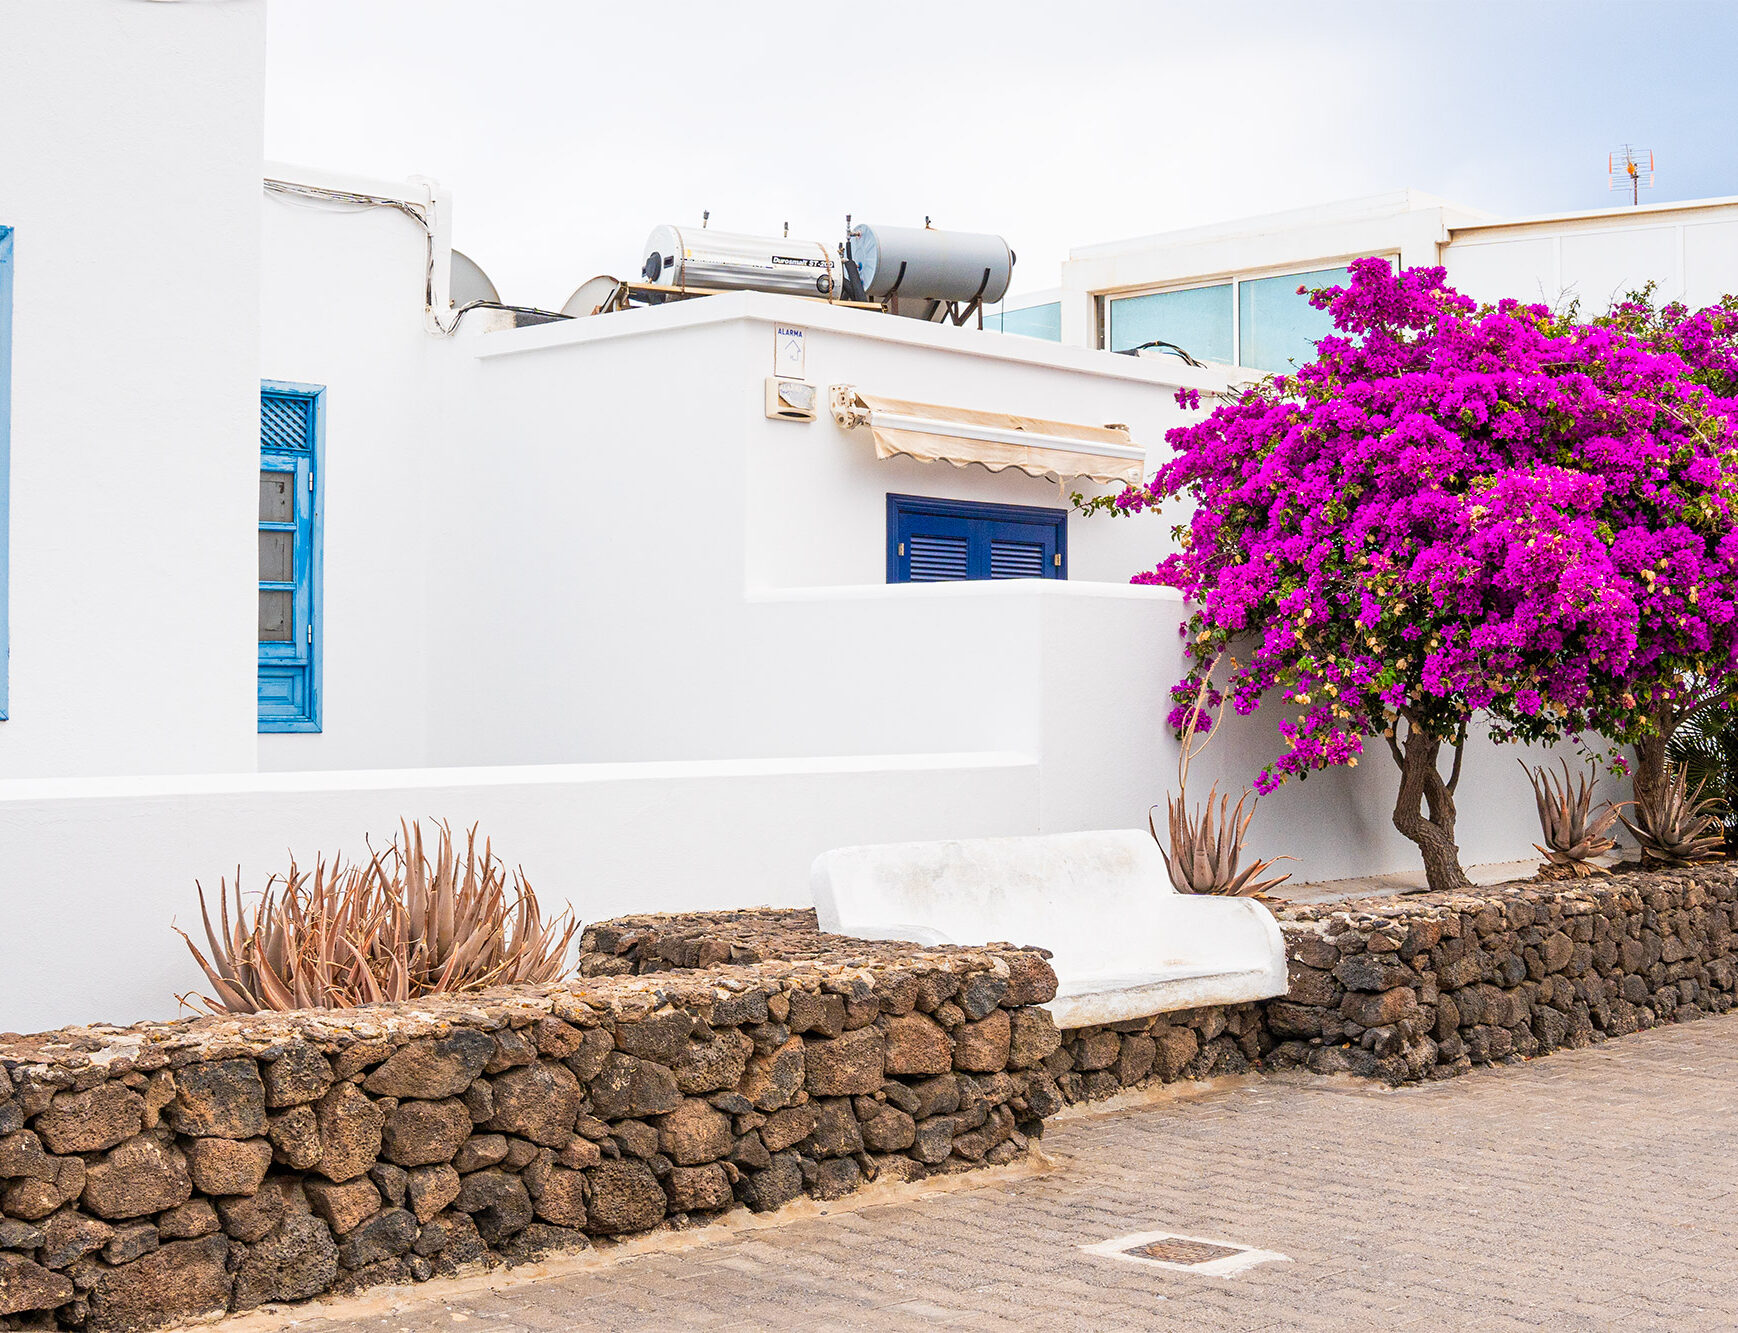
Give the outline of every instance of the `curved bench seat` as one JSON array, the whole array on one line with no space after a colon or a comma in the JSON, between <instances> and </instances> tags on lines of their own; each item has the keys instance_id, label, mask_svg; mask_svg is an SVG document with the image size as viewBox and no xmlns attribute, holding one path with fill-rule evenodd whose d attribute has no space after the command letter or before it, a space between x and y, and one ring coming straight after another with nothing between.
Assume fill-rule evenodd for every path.
<instances>
[{"instance_id":1,"label":"curved bench seat","mask_svg":"<svg viewBox=\"0 0 1738 1333\"><path fill-rule=\"evenodd\" d=\"M1001 942L1048 948L1060 984L1051 1012L1060 1028L1088 1027L1179 1010L1283 996L1288 980L1283 937L1271 913L1252 899L1178 895L1170 886L1160 850L1147 834L1132 829L1041 836L848 847L825 853L813 865L813 893L821 929L858 937L972 945Z\"/></svg>"}]
</instances>

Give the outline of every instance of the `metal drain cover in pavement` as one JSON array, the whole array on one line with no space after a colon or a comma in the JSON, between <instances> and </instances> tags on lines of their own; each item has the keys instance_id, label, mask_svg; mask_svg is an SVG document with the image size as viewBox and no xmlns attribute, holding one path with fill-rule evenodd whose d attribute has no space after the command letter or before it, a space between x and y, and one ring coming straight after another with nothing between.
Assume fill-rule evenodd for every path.
<instances>
[{"instance_id":1,"label":"metal drain cover in pavement","mask_svg":"<svg viewBox=\"0 0 1738 1333\"><path fill-rule=\"evenodd\" d=\"M1126 1236L1082 1247L1085 1253L1156 1267L1216 1277L1229 1277L1256 1264L1272 1261L1289 1261L1289 1256L1229 1242L1156 1231Z\"/></svg>"},{"instance_id":2,"label":"metal drain cover in pavement","mask_svg":"<svg viewBox=\"0 0 1738 1333\"><path fill-rule=\"evenodd\" d=\"M1243 1253L1242 1248L1173 1237L1133 1247L1124 1252L1129 1256L1141 1259L1154 1260L1182 1266L1193 1266Z\"/></svg>"}]
</instances>

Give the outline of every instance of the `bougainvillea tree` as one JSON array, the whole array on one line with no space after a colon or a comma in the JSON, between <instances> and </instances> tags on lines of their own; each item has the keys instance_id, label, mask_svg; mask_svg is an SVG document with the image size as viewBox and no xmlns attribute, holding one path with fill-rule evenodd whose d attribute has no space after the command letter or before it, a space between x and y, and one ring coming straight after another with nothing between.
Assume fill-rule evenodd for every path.
<instances>
[{"instance_id":1,"label":"bougainvillea tree","mask_svg":"<svg viewBox=\"0 0 1738 1333\"><path fill-rule=\"evenodd\" d=\"M1650 288L1617 303L1594 324L1613 331L1650 352L1676 359L1675 373L1705 391L1695 402L1669 406L1705 445L1667 463L1663 476L1649 476L1655 494L1629 497L1628 514L1618 516L1631 569L1656 571L1642 604L1636 657L1620 675L1593 678L1600 703L1593 711L1606 735L1635 745L1634 785L1638 806L1654 807L1666 786L1669 744L1680 726L1709 705L1729 705L1734 692L1733 641L1738 632L1732 613L1730 548L1721 546L1729 532L1724 504L1733 494L1724 452L1732 447L1726 431L1738 418L1738 297L1694 312L1680 302L1655 307Z\"/></svg>"},{"instance_id":2,"label":"bougainvillea tree","mask_svg":"<svg viewBox=\"0 0 1738 1333\"><path fill-rule=\"evenodd\" d=\"M1637 684L1648 690L1691 671L1724 677L1738 658L1738 532L1728 498L1738 494L1732 418L1679 352L1619 323L1582 324L1512 300L1482 308L1447 287L1442 269L1392 270L1384 259L1354 262L1348 285L1312 295L1336 323L1311 364L1253 386L1167 437L1176 452L1149 484L1128 490L1113 503L1127 513L1182 495L1194 503L1193 517L1176 532L1180 550L1135 580L1179 587L1197 607L1185 629L1194 670L1176 688L1178 727L1214 661L1230 664L1211 690L1244 715L1277 700L1290 714L1279 726L1284 749L1255 779L1259 792L1330 765L1356 763L1368 740L1383 746L1401 771L1393 824L1420 847L1431 888L1464 886L1455 838L1455 796L1468 724L1484 712L1506 736L1544 740L1590 728L1629 738Z\"/></svg>"}]
</instances>

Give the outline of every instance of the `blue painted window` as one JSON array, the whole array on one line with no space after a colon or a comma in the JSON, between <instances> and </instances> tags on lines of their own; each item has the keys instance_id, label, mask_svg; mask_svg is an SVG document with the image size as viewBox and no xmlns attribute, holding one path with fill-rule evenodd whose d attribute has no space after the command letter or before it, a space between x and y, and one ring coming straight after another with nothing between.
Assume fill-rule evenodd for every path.
<instances>
[{"instance_id":1,"label":"blue painted window","mask_svg":"<svg viewBox=\"0 0 1738 1333\"><path fill-rule=\"evenodd\" d=\"M0 721L9 716L9 474L11 331L13 256L13 233L11 228L0 225Z\"/></svg>"},{"instance_id":2,"label":"blue painted window","mask_svg":"<svg viewBox=\"0 0 1738 1333\"><path fill-rule=\"evenodd\" d=\"M1066 578L1066 510L889 495L887 577L890 583L1023 578Z\"/></svg>"},{"instance_id":3,"label":"blue painted window","mask_svg":"<svg viewBox=\"0 0 1738 1333\"><path fill-rule=\"evenodd\" d=\"M984 328L1056 342L1061 342L1061 319L1059 301L1021 308L1005 309L984 315Z\"/></svg>"},{"instance_id":4,"label":"blue painted window","mask_svg":"<svg viewBox=\"0 0 1738 1333\"><path fill-rule=\"evenodd\" d=\"M318 732L321 718L320 626L323 387L266 381L261 391L258 604L258 725L260 732Z\"/></svg>"}]
</instances>

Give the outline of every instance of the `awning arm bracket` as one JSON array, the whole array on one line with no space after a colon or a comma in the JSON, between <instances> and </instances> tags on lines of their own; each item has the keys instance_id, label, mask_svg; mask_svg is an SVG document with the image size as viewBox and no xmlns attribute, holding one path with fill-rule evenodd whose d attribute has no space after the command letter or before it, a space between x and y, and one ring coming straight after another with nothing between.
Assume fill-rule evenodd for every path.
<instances>
[{"instance_id":1,"label":"awning arm bracket","mask_svg":"<svg viewBox=\"0 0 1738 1333\"><path fill-rule=\"evenodd\" d=\"M842 429L852 429L870 425L870 410L858 395L854 386L834 383L829 390L829 406L836 422Z\"/></svg>"}]
</instances>

